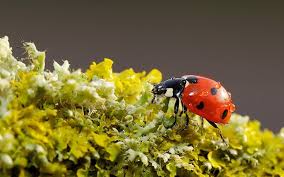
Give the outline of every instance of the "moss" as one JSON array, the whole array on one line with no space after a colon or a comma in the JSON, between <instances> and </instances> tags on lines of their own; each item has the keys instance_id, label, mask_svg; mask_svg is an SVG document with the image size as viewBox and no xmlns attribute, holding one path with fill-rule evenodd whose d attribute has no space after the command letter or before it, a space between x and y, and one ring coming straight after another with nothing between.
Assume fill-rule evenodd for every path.
<instances>
[{"instance_id":1,"label":"moss","mask_svg":"<svg viewBox=\"0 0 284 177\"><path fill-rule=\"evenodd\" d=\"M80 176L178 176L284 176L284 128L277 135L268 130L262 130L258 121L251 121L247 116L233 115L230 124L220 127L228 144L226 145L220 138L217 131L208 124L205 124L205 128L201 130L199 117L193 114L188 113L191 118L189 127L184 130L185 116L179 117L176 125L172 128L167 128L173 121L173 101L161 97L156 105L151 103L152 96L151 91L153 84L161 81L161 73L155 68L150 73L143 72L137 73L131 68L118 73L112 71L112 60L106 59L100 63L93 63L85 73L80 70L70 70L68 60L61 65L54 61L54 71L45 71L45 53L37 50L33 43L24 43L29 59L25 64L13 57L7 36L0 39L0 163L1 176Z\"/></svg>"}]
</instances>

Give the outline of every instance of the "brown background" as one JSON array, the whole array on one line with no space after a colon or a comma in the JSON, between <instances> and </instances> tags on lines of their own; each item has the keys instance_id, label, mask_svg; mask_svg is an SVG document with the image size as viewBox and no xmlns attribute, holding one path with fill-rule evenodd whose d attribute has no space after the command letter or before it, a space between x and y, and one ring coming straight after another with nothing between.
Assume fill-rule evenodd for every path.
<instances>
[{"instance_id":1,"label":"brown background","mask_svg":"<svg viewBox=\"0 0 284 177\"><path fill-rule=\"evenodd\" d=\"M137 71L144 70L148 71L152 68L159 68L164 74L164 79L173 76L177 77L186 74L199 74L211 77L222 82L225 87L231 92L239 113L250 116L263 122L263 127L277 131L284 125L283 109L284 89L284 5L279 1L255 2L247 1L231 3L220 3L203 1L199 5L190 1L170 3L163 1L137 3L121 1L87 1L75 3L68 1L53 1L39 2L26 0L9 3L1 2L0 19L0 36L8 35L15 52L19 57L22 51L16 48L24 41L34 41L41 50L47 49L47 61L49 69L53 60L61 62L64 58L70 60L72 67L85 69L92 60L100 61L105 57L112 58L115 62L114 70L119 71L125 68L132 67Z\"/></svg>"}]
</instances>

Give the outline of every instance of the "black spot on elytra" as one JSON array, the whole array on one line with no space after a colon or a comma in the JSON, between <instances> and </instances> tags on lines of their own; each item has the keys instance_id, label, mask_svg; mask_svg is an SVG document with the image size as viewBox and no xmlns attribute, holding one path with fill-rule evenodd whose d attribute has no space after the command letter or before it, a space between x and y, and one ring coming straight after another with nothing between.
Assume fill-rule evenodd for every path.
<instances>
[{"instance_id":1,"label":"black spot on elytra","mask_svg":"<svg viewBox=\"0 0 284 177\"><path fill-rule=\"evenodd\" d=\"M204 102L202 101L195 107L199 110L202 110L204 107Z\"/></svg>"},{"instance_id":2,"label":"black spot on elytra","mask_svg":"<svg viewBox=\"0 0 284 177\"><path fill-rule=\"evenodd\" d=\"M189 82L189 83L194 84L198 83L198 78L194 76L190 76L185 79Z\"/></svg>"},{"instance_id":3,"label":"black spot on elytra","mask_svg":"<svg viewBox=\"0 0 284 177\"><path fill-rule=\"evenodd\" d=\"M228 113L228 111L229 110L225 109L222 114L222 117L220 118L225 119Z\"/></svg>"},{"instance_id":4,"label":"black spot on elytra","mask_svg":"<svg viewBox=\"0 0 284 177\"><path fill-rule=\"evenodd\" d=\"M212 89L210 90L212 95L216 95L217 93L217 88L213 87L214 88L210 88Z\"/></svg>"}]
</instances>

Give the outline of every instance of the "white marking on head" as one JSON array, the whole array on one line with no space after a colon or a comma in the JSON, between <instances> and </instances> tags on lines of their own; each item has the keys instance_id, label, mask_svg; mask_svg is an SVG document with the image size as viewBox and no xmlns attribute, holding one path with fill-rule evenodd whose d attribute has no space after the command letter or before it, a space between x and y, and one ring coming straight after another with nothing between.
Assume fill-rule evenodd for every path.
<instances>
[{"instance_id":1,"label":"white marking on head","mask_svg":"<svg viewBox=\"0 0 284 177\"><path fill-rule=\"evenodd\" d=\"M167 88L167 90L165 94L166 97L172 97L173 95L173 88Z\"/></svg>"},{"instance_id":2,"label":"white marking on head","mask_svg":"<svg viewBox=\"0 0 284 177\"><path fill-rule=\"evenodd\" d=\"M185 88L186 87L189 85L189 82L186 80Z\"/></svg>"}]
</instances>

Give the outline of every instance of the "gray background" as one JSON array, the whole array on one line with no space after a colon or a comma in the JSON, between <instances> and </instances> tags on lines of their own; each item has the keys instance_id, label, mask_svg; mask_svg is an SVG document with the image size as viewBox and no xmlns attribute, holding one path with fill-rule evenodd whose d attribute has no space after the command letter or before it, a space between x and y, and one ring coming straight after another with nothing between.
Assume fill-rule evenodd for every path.
<instances>
[{"instance_id":1,"label":"gray background","mask_svg":"<svg viewBox=\"0 0 284 177\"><path fill-rule=\"evenodd\" d=\"M75 3L68 1L58 3L54 1L42 2L28 1L1 2L0 19L0 36L8 35L15 52L19 57L22 51L17 47L21 45L21 41L34 41L40 50L47 50L47 62L50 69L53 60L61 62L65 59L70 60L72 68L86 68L91 61L100 61L105 57L111 58L115 61L114 70L119 71L126 68L133 67L136 71L149 70L153 68L159 68L163 73L165 79L172 76L180 76L186 74L201 74L219 80L232 94L233 99L237 107L237 112L259 120L263 123L263 127L277 131L283 126L284 94L284 7L282 1L270 1L266 4L258 1L254 3L249 1L230 3L220 3L203 1L199 4L188 1L171 3L163 1L137 3L121 1L87 1Z\"/></svg>"}]
</instances>

